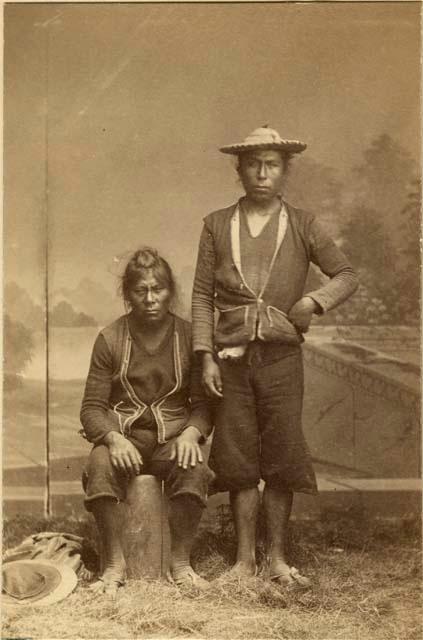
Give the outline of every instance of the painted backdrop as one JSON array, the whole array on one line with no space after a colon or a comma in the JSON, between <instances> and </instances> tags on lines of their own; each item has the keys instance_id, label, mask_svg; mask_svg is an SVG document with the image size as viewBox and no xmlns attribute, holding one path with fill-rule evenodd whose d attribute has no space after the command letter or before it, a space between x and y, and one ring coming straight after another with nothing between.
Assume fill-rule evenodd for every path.
<instances>
[{"instance_id":1,"label":"painted backdrop","mask_svg":"<svg viewBox=\"0 0 423 640\"><path fill-rule=\"evenodd\" d=\"M3 456L7 482L42 487L46 477L46 459L50 460L48 481L77 481L80 467L74 463L87 453L87 444L77 435L79 405L93 339L100 328L122 312L117 280L128 252L144 244L156 246L171 262L179 282L178 310L188 317L190 292L202 219L211 210L227 205L241 195L232 161L218 152L218 147L241 139L255 127L268 123L284 136L306 140L309 149L294 162L287 186L287 198L294 204L312 209L320 216L359 271L362 286L351 301L321 320L320 336L333 325L350 328L355 339L416 365L418 361L419 160L420 7L417 3L375 3L149 4L9 4L5 5L4 127L5 420ZM323 276L312 272L312 284Z\"/></svg>"}]
</instances>

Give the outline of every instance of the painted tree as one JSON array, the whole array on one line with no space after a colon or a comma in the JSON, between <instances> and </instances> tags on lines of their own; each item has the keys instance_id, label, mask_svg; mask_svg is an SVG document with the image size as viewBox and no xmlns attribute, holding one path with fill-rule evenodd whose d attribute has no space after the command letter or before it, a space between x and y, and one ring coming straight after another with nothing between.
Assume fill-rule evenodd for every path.
<instances>
[{"instance_id":1,"label":"painted tree","mask_svg":"<svg viewBox=\"0 0 423 640\"><path fill-rule=\"evenodd\" d=\"M382 134L374 139L369 146L363 153L363 161L353 169L349 186L345 192L346 206L353 205L351 207L364 206L378 213L387 232L398 231L399 213L407 202L411 182L416 179L418 172L417 166L411 155L387 134Z\"/></svg>"},{"instance_id":2,"label":"painted tree","mask_svg":"<svg viewBox=\"0 0 423 640\"><path fill-rule=\"evenodd\" d=\"M414 324L418 316L418 247L416 243L419 235L418 214L420 203L419 190L416 186L417 167L409 154L388 135L384 134L375 139L363 154L363 162L353 169L351 180L345 191L345 210L349 219L342 226L343 247L359 274L361 285L355 296L338 310L337 322L380 324Z\"/></svg>"},{"instance_id":3,"label":"painted tree","mask_svg":"<svg viewBox=\"0 0 423 640\"><path fill-rule=\"evenodd\" d=\"M63 300L54 306L53 310L49 314L50 325L58 327L74 327L93 326L97 326L97 323L95 319L82 312L76 312L68 302Z\"/></svg>"},{"instance_id":4,"label":"painted tree","mask_svg":"<svg viewBox=\"0 0 423 640\"><path fill-rule=\"evenodd\" d=\"M288 202L297 207L313 212L335 238L339 238L343 216L343 191L344 187L335 169L326 166L310 158L302 158L298 161L294 159L289 171L284 194Z\"/></svg>"},{"instance_id":5,"label":"painted tree","mask_svg":"<svg viewBox=\"0 0 423 640\"><path fill-rule=\"evenodd\" d=\"M34 344L32 331L20 322L12 320L8 314L4 315L4 333L3 337L4 343L4 370L5 378L13 378L22 373L27 365L31 360L33 354Z\"/></svg>"},{"instance_id":6,"label":"painted tree","mask_svg":"<svg viewBox=\"0 0 423 640\"><path fill-rule=\"evenodd\" d=\"M43 330L45 326L45 314L42 307L34 302L28 291L13 281L10 281L5 284L4 291L4 307L8 314L11 320L16 321L33 330Z\"/></svg>"},{"instance_id":7,"label":"painted tree","mask_svg":"<svg viewBox=\"0 0 423 640\"><path fill-rule=\"evenodd\" d=\"M410 186L407 202L400 213L400 222L398 231L399 245L397 253L396 276L396 291L401 292L397 302L397 314L402 316L406 324L419 322L420 298L420 232L421 196L421 180L414 180Z\"/></svg>"}]
</instances>

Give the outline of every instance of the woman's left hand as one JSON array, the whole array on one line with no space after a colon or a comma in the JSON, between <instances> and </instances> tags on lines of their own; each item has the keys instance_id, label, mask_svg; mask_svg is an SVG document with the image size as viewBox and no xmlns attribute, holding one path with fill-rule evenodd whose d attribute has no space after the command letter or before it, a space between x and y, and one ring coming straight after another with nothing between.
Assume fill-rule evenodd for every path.
<instances>
[{"instance_id":1,"label":"woman's left hand","mask_svg":"<svg viewBox=\"0 0 423 640\"><path fill-rule=\"evenodd\" d=\"M174 444L172 446L170 458L172 460L177 459L178 466L187 469L189 464L193 468L198 463L203 463L203 457L199 443L199 441L201 434L197 428L192 426L188 426L184 430L176 439Z\"/></svg>"}]
</instances>

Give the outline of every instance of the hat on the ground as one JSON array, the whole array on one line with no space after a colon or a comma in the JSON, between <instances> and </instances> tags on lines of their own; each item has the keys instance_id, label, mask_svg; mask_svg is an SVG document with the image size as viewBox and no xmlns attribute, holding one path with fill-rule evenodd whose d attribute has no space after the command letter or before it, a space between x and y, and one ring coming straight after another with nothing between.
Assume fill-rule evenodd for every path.
<instances>
[{"instance_id":1,"label":"hat on the ground","mask_svg":"<svg viewBox=\"0 0 423 640\"><path fill-rule=\"evenodd\" d=\"M63 564L55 564L48 560L19 560L2 563L2 587L1 602L3 607L16 607L28 605L35 606L43 606L52 604L63 599L73 591L77 584L77 576L74 570Z\"/></svg>"},{"instance_id":2,"label":"hat on the ground","mask_svg":"<svg viewBox=\"0 0 423 640\"><path fill-rule=\"evenodd\" d=\"M256 129L252 132L241 142L221 147L220 151L227 154L238 155L252 150L261 149L277 150L288 154L299 153L305 150L306 144L297 140L292 140L282 139L277 131L268 127L268 124Z\"/></svg>"}]
</instances>

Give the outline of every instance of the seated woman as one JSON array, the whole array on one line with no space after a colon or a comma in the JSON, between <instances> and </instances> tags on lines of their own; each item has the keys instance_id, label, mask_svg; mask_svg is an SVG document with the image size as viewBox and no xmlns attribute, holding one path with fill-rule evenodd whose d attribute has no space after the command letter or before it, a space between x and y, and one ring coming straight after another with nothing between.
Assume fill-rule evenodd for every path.
<instances>
[{"instance_id":1,"label":"seated woman","mask_svg":"<svg viewBox=\"0 0 423 640\"><path fill-rule=\"evenodd\" d=\"M190 564L190 552L207 494L208 482L213 475L203 457L201 444L211 431L210 411L201 384L200 374L191 352L190 324L168 311L176 290L173 275L168 264L153 248L142 248L134 253L127 264L121 283L122 295L128 312L100 332L94 345L80 416L86 438L94 444L84 474L85 506L94 516L102 539L103 553L101 578L92 586L96 591L115 596L118 587L124 583L126 569L115 505L125 499L127 485L132 476L144 473L156 475L165 482L165 489L170 500L169 521L171 536L171 575L176 584L193 584L201 588L209 584L195 573Z\"/></svg>"}]
</instances>

